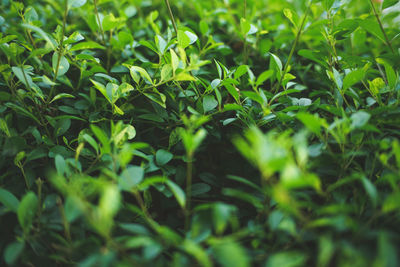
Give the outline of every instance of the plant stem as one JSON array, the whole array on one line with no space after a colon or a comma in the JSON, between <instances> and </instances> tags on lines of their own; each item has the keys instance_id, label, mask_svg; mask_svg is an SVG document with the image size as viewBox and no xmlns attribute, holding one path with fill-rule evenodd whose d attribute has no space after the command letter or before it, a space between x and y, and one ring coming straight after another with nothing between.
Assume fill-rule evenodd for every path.
<instances>
[{"instance_id":1,"label":"plant stem","mask_svg":"<svg viewBox=\"0 0 400 267\"><path fill-rule=\"evenodd\" d=\"M178 31L174 18L174 16L169 3L169 0L165 0L165 2L167 6L171 20L172 23L175 31L176 35L178 35Z\"/></svg>"},{"instance_id":2,"label":"plant stem","mask_svg":"<svg viewBox=\"0 0 400 267\"><path fill-rule=\"evenodd\" d=\"M244 0L244 17L246 20L247 6L247 0Z\"/></svg>"},{"instance_id":3,"label":"plant stem","mask_svg":"<svg viewBox=\"0 0 400 267\"><path fill-rule=\"evenodd\" d=\"M373 11L377 21L383 34L386 41L386 43L394 55L395 53L395 52L387 35L385 31L382 23L372 0L370 0L370 5L371 3L372 9Z\"/></svg>"},{"instance_id":4,"label":"plant stem","mask_svg":"<svg viewBox=\"0 0 400 267\"><path fill-rule=\"evenodd\" d=\"M66 238L70 243L72 239L71 238L70 229L70 225L66 217L64 207L62 201L60 197L58 197L56 202L57 202L61 216L64 228L64 234Z\"/></svg>"},{"instance_id":5,"label":"plant stem","mask_svg":"<svg viewBox=\"0 0 400 267\"><path fill-rule=\"evenodd\" d=\"M47 102L49 103L50 102L54 92L54 84L57 78L58 74L58 72L62 56L63 56L63 45L65 32L67 15L68 13L68 0L64 0L64 11L63 20L62 33L59 48L57 62L55 72L53 79L53 84L50 90L49 95Z\"/></svg>"},{"instance_id":6,"label":"plant stem","mask_svg":"<svg viewBox=\"0 0 400 267\"><path fill-rule=\"evenodd\" d=\"M27 189L30 190L30 186L26 175L22 164L19 162L17 165L20 169L24 179Z\"/></svg>"},{"instance_id":7,"label":"plant stem","mask_svg":"<svg viewBox=\"0 0 400 267\"><path fill-rule=\"evenodd\" d=\"M193 157L193 153L188 153L187 156L187 164L186 183L186 199L185 218L185 231L187 231L189 227L190 222L191 206L191 201L192 185L192 181Z\"/></svg>"},{"instance_id":8,"label":"plant stem","mask_svg":"<svg viewBox=\"0 0 400 267\"><path fill-rule=\"evenodd\" d=\"M98 11L97 4L97 0L94 0L95 15L96 15L97 20L100 31L101 36L103 44L105 44L105 37L101 23Z\"/></svg>"},{"instance_id":9,"label":"plant stem","mask_svg":"<svg viewBox=\"0 0 400 267\"><path fill-rule=\"evenodd\" d=\"M296 34L295 40L293 44L288 58L285 65L278 84L276 84L274 90L273 89L274 94L276 93L279 88L280 87L285 75L286 75L290 62L295 50L301 35L306 19L310 10L311 4L314 2L311 0L308 6L303 18L300 26ZM283 89L286 90L286 88Z\"/></svg>"}]
</instances>

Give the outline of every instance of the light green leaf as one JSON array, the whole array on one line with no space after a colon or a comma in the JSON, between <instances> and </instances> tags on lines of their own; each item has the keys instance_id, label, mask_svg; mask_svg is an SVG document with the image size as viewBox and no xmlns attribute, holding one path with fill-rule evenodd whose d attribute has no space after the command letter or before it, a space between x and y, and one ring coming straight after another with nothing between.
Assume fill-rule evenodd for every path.
<instances>
[{"instance_id":1,"label":"light green leaf","mask_svg":"<svg viewBox=\"0 0 400 267\"><path fill-rule=\"evenodd\" d=\"M155 93L144 93L145 96L150 99L164 108L166 108L166 103L165 105L166 100L166 96L164 94L157 92Z\"/></svg>"},{"instance_id":2,"label":"light green leaf","mask_svg":"<svg viewBox=\"0 0 400 267\"><path fill-rule=\"evenodd\" d=\"M146 70L140 67L136 66L132 66L128 69L130 69L130 73L132 77L137 84L139 83L139 81L137 73L139 73L142 78L146 80L151 84L153 84L152 80L150 76Z\"/></svg>"},{"instance_id":3,"label":"light green leaf","mask_svg":"<svg viewBox=\"0 0 400 267\"><path fill-rule=\"evenodd\" d=\"M95 135L102 145L102 153L110 153L111 151L110 141L108 136L105 134L103 130L95 125L91 125L90 127L92 131Z\"/></svg>"},{"instance_id":4,"label":"light green leaf","mask_svg":"<svg viewBox=\"0 0 400 267\"><path fill-rule=\"evenodd\" d=\"M266 267L298 267L305 266L306 261L307 259L307 255L303 253L297 252L288 251L286 252L279 252L274 254L269 257L265 266Z\"/></svg>"},{"instance_id":5,"label":"light green leaf","mask_svg":"<svg viewBox=\"0 0 400 267\"><path fill-rule=\"evenodd\" d=\"M39 35L50 45L51 49L55 50L57 46L57 45L56 41L52 38L46 33L43 30L38 27L28 24L22 24L23 27L31 30L35 32Z\"/></svg>"},{"instance_id":6,"label":"light green leaf","mask_svg":"<svg viewBox=\"0 0 400 267\"><path fill-rule=\"evenodd\" d=\"M176 76L174 80L177 81L196 81L196 78L189 74L184 72L179 73L177 76Z\"/></svg>"},{"instance_id":7,"label":"light green leaf","mask_svg":"<svg viewBox=\"0 0 400 267\"><path fill-rule=\"evenodd\" d=\"M367 18L359 21L360 26L365 30L381 40L381 41L385 43L385 37L379 25L374 16L371 16Z\"/></svg>"},{"instance_id":8,"label":"light green leaf","mask_svg":"<svg viewBox=\"0 0 400 267\"><path fill-rule=\"evenodd\" d=\"M205 113L212 110L219 105L217 101L213 95L206 95L203 99L203 108Z\"/></svg>"},{"instance_id":9,"label":"light green leaf","mask_svg":"<svg viewBox=\"0 0 400 267\"><path fill-rule=\"evenodd\" d=\"M142 167L138 166L128 166L121 174L120 178L119 179L119 185L122 190L129 191L137 185L143 180L144 176L144 170Z\"/></svg>"},{"instance_id":10,"label":"light green leaf","mask_svg":"<svg viewBox=\"0 0 400 267\"><path fill-rule=\"evenodd\" d=\"M398 0L385 0L384 2L383 0L382 9L385 9L394 5L398 3L400 1Z\"/></svg>"},{"instance_id":11,"label":"light green leaf","mask_svg":"<svg viewBox=\"0 0 400 267\"><path fill-rule=\"evenodd\" d=\"M88 1L86 0L69 0L68 3L68 7L71 8L77 8L82 6Z\"/></svg>"},{"instance_id":12,"label":"light green leaf","mask_svg":"<svg viewBox=\"0 0 400 267\"><path fill-rule=\"evenodd\" d=\"M178 42L178 46L179 46L184 49L188 46L190 45L191 41L191 40L187 34L183 31L182 30L178 30L178 36L177 34Z\"/></svg>"},{"instance_id":13,"label":"light green leaf","mask_svg":"<svg viewBox=\"0 0 400 267\"><path fill-rule=\"evenodd\" d=\"M176 54L173 49L170 49L171 59L171 63L174 74L175 72L178 68L179 64L179 59L177 55Z\"/></svg>"},{"instance_id":14,"label":"light green leaf","mask_svg":"<svg viewBox=\"0 0 400 267\"><path fill-rule=\"evenodd\" d=\"M22 199L18 207L17 213L18 217L18 220L25 233L29 231L34 219L35 215L38 205L38 199L36 195L32 192L28 192Z\"/></svg>"},{"instance_id":15,"label":"light green leaf","mask_svg":"<svg viewBox=\"0 0 400 267\"><path fill-rule=\"evenodd\" d=\"M283 11L285 16L289 19L292 24L297 28L298 26L295 20L296 20L296 15L293 11L293 10L286 8Z\"/></svg>"},{"instance_id":16,"label":"light green leaf","mask_svg":"<svg viewBox=\"0 0 400 267\"><path fill-rule=\"evenodd\" d=\"M244 18L241 18L240 23L240 27L242 35L244 36L248 34L251 28L251 26L249 22Z\"/></svg>"},{"instance_id":17,"label":"light green leaf","mask_svg":"<svg viewBox=\"0 0 400 267\"><path fill-rule=\"evenodd\" d=\"M71 52L74 51L90 49L105 49L105 47L95 42L91 41L85 41L87 42L82 42L75 45L70 49Z\"/></svg>"},{"instance_id":18,"label":"light green leaf","mask_svg":"<svg viewBox=\"0 0 400 267\"><path fill-rule=\"evenodd\" d=\"M217 244L211 247L217 261L224 267L245 267L250 266L250 261L248 256L246 252L240 245L235 242L226 240L222 243Z\"/></svg>"},{"instance_id":19,"label":"light green leaf","mask_svg":"<svg viewBox=\"0 0 400 267\"><path fill-rule=\"evenodd\" d=\"M156 161L157 165L162 166L166 164L173 158L173 154L165 150L161 149L159 149L156 153Z\"/></svg>"},{"instance_id":20,"label":"light green leaf","mask_svg":"<svg viewBox=\"0 0 400 267\"><path fill-rule=\"evenodd\" d=\"M370 180L365 177L362 177L361 180L365 190L371 200L372 203L375 208L378 202L378 192L375 186Z\"/></svg>"},{"instance_id":21,"label":"light green leaf","mask_svg":"<svg viewBox=\"0 0 400 267\"><path fill-rule=\"evenodd\" d=\"M158 52L162 55L164 54L167 44L167 43L160 35L156 35L156 37L155 38L158 50Z\"/></svg>"},{"instance_id":22,"label":"light green leaf","mask_svg":"<svg viewBox=\"0 0 400 267\"><path fill-rule=\"evenodd\" d=\"M169 188L177 200L178 204L183 208L185 207L186 201L186 196L183 190L175 183L170 180L167 180L166 183Z\"/></svg>"},{"instance_id":23,"label":"light green leaf","mask_svg":"<svg viewBox=\"0 0 400 267\"><path fill-rule=\"evenodd\" d=\"M189 39L190 41L189 45L190 43L190 45L196 42L198 38L197 35L196 35L193 33L189 31L186 31L184 32Z\"/></svg>"},{"instance_id":24,"label":"light green leaf","mask_svg":"<svg viewBox=\"0 0 400 267\"><path fill-rule=\"evenodd\" d=\"M30 77L31 72L30 71L31 67L29 66L23 66L23 70L21 67L12 67L12 71L23 84L28 87L32 87L34 85L31 75Z\"/></svg>"},{"instance_id":25,"label":"light green leaf","mask_svg":"<svg viewBox=\"0 0 400 267\"><path fill-rule=\"evenodd\" d=\"M386 61L382 59L378 58L377 61L380 64L384 65L385 69L386 76L388 84L392 89L396 86L397 81L397 77L396 73L391 65Z\"/></svg>"},{"instance_id":26,"label":"light green leaf","mask_svg":"<svg viewBox=\"0 0 400 267\"><path fill-rule=\"evenodd\" d=\"M59 58L59 53L57 52L55 52L52 57L52 62L53 72L56 73L57 73L57 77L60 76L64 75L69 69L70 65L67 59L63 56L61 58L58 67L58 72L56 71Z\"/></svg>"},{"instance_id":27,"label":"light green leaf","mask_svg":"<svg viewBox=\"0 0 400 267\"><path fill-rule=\"evenodd\" d=\"M357 111L357 112L351 115L351 117L352 125L351 123L352 128L360 128L364 126L369 120L371 116L370 114L364 111Z\"/></svg>"},{"instance_id":28,"label":"light green leaf","mask_svg":"<svg viewBox=\"0 0 400 267\"><path fill-rule=\"evenodd\" d=\"M236 80L246 73L247 73L249 67L247 66L249 65L240 65L236 70L234 74L234 76L235 80Z\"/></svg>"},{"instance_id":29,"label":"light green leaf","mask_svg":"<svg viewBox=\"0 0 400 267\"><path fill-rule=\"evenodd\" d=\"M90 79L90 80L94 85L97 90L98 90L111 104L112 100L109 96L107 92L106 87L102 84L94 80Z\"/></svg>"},{"instance_id":30,"label":"light green leaf","mask_svg":"<svg viewBox=\"0 0 400 267\"><path fill-rule=\"evenodd\" d=\"M97 154L98 152L98 147L97 143L94 138L87 134L85 134L82 136L85 141L88 142L95 150Z\"/></svg>"},{"instance_id":31,"label":"light green leaf","mask_svg":"<svg viewBox=\"0 0 400 267\"><path fill-rule=\"evenodd\" d=\"M64 98L75 98L75 96L67 93L59 93L61 94L57 94L50 102L51 103L59 99Z\"/></svg>"},{"instance_id":32,"label":"light green leaf","mask_svg":"<svg viewBox=\"0 0 400 267\"><path fill-rule=\"evenodd\" d=\"M102 21L102 25L103 31L108 31L118 27L123 21L123 19L119 18L115 18L113 14L112 13L110 14L105 16Z\"/></svg>"},{"instance_id":33,"label":"light green leaf","mask_svg":"<svg viewBox=\"0 0 400 267\"><path fill-rule=\"evenodd\" d=\"M165 81L171 78L172 74L172 68L170 64L165 64L162 69L161 72L161 81Z\"/></svg>"},{"instance_id":34,"label":"light green leaf","mask_svg":"<svg viewBox=\"0 0 400 267\"><path fill-rule=\"evenodd\" d=\"M230 94L234 98L236 102L239 102L239 93L236 88L232 85L228 83L225 83L224 85L227 90Z\"/></svg>"},{"instance_id":35,"label":"light green leaf","mask_svg":"<svg viewBox=\"0 0 400 267\"><path fill-rule=\"evenodd\" d=\"M352 71L344 77L342 90L345 91L352 86L357 83L363 80L365 75L365 70L361 69L357 69L357 70Z\"/></svg>"},{"instance_id":36,"label":"light green leaf","mask_svg":"<svg viewBox=\"0 0 400 267\"><path fill-rule=\"evenodd\" d=\"M55 157L55 164L58 175L62 176L66 173L67 167L65 160L62 155L57 154Z\"/></svg>"},{"instance_id":37,"label":"light green leaf","mask_svg":"<svg viewBox=\"0 0 400 267\"><path fill-rule=\"evenodd\" d=\"M309 130L319 136L321 135L321 127L322 127L327 123L323 123L325 122L324 119L319 118L318 114L300 113L299 112L296 116L307 128Z\"/></svg>"}]
</instances>

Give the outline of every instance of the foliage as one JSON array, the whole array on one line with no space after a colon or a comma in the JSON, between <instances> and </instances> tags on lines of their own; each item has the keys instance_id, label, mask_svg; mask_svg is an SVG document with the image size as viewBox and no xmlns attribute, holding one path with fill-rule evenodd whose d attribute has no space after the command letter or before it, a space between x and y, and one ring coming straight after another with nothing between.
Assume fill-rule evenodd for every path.
<instances>
[{"instance_id":1,"label":"foliage","mask_svg":"<svg viewBox=\"0 0 400 267\"><path fill-rule=\"evenodd\" d=\"M400 150L399 11L395 1L349 0L181 1L115 0L0 0L0 236L1 265L30 266L76 265L81 266L257 266L279 267L288 266L399 266L400 239Z\"/></svg>"}]
</instances>

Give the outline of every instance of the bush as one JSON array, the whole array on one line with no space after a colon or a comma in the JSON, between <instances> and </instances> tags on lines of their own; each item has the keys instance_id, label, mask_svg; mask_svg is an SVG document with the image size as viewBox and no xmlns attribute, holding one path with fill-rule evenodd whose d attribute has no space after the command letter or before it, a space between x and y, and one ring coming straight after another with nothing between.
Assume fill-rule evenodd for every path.
<instances>
[{"instance_id":1,"label":"bush","mask_svg":"<svg viewBox=\"0 0 400 267\"><path fill-rule=\"evenodd\" d=\"M312 266L398 266L400 209L400 137L399 27L397 1L347 0L284 1L228 0L224 1L70 0L23 1L1 0L0 9L0 234L1 265L28 266L76 265L81 266L256 266L279 267Z\"/></svg>"}]
</instances>

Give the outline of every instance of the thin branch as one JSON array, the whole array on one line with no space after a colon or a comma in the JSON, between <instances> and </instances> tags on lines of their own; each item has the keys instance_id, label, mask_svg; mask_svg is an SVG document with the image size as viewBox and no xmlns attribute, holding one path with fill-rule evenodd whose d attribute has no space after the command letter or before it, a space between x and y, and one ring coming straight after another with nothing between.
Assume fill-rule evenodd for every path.
<instances>
[{"instance_id":1,"label":"thin branch","mask_svg":"<svg viewBox=\"0 0 400 267\"><path fill-rule=\"evenodd\" d=\"M176 35L178 35L178 31L174 18L174 16L169 3L169 0L165 0L165 2L167 6L171 20L175 31Z\"/></svg>"}]
</instances>

